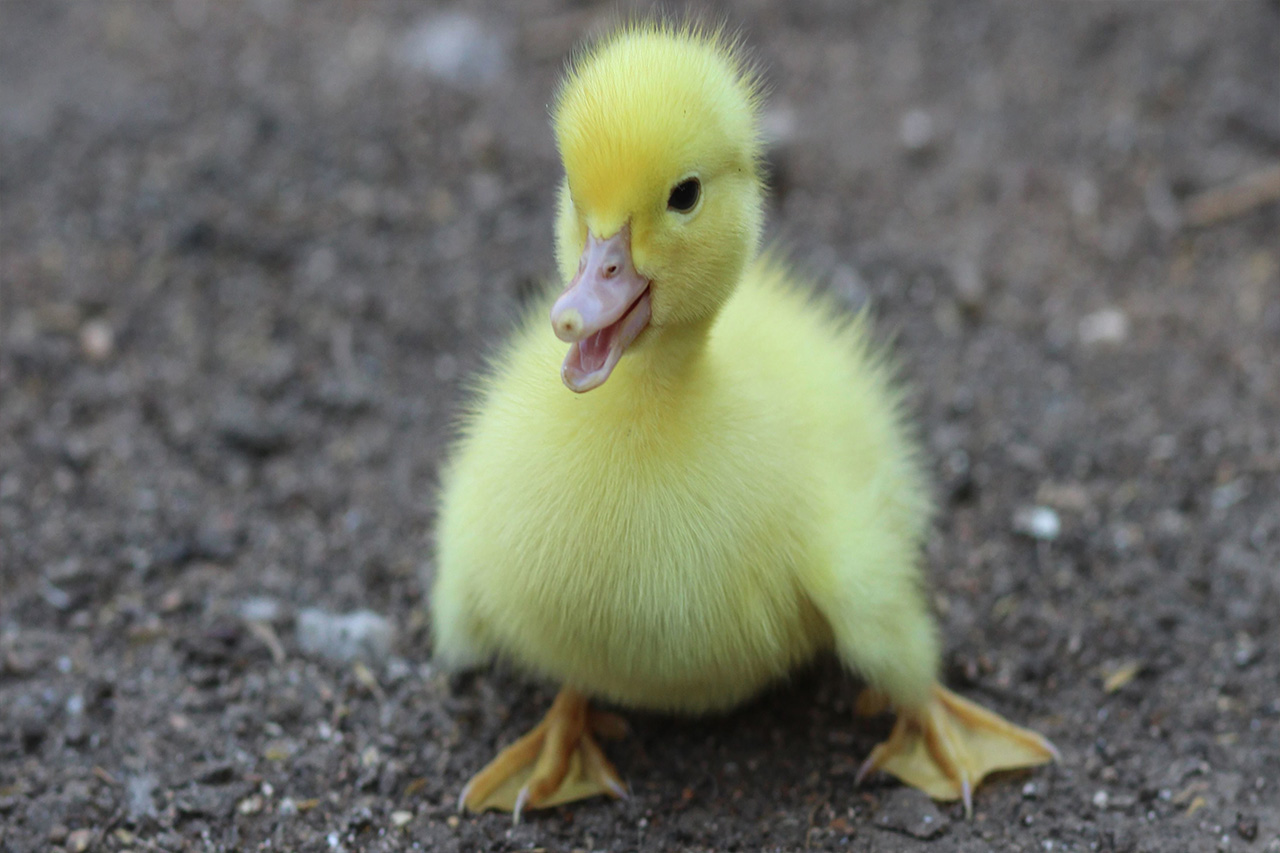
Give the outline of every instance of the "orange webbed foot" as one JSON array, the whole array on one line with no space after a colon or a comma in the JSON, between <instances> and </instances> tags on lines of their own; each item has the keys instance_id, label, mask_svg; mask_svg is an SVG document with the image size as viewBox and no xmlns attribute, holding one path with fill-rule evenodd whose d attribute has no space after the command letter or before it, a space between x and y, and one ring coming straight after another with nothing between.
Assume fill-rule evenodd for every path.
<instances>
[{"instance_id":1,"label":"orange webbed foot","mask_svg":"<svg viewBox=\"0 0 1280 853\"><path fill-rule=\"evenodd\" d=\"M459 797L459 808L478 812L490 809L509 811L517 824L526 809L548 807L600 795L625 798L628 790L596 742L595 737L616 738L625 733L626 724L616 715L591 709L585 697L567 688L559 693L547 715L534 729L506 748L467 783Z\"/></svg>"},{"instance_id":2,"label":"orange webbed foot","mask_svg":"<svg viewBox=\"0 0 1280 853\"><path fill-rule=\"evenodd\" d=\"M1047 739L1032 731L1018 726L936 684L930 701L921 709L900 709L897 721L888 739L875 747L858 772L855 782L860 783L874 771L883 770L939 801L963 800L967 817L972 815L972 792L987 775L996 771L1032 767L1060 759L1060 753ZM883 706L883 701L873 694L867 701L859 700L860 710L874 712Z\"/></svg>"}]
</instances>

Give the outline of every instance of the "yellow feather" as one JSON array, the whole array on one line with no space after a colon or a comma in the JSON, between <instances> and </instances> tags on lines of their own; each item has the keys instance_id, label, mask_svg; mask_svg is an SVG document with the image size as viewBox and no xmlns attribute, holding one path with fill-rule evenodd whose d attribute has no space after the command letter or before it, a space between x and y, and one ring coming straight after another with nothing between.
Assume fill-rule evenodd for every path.
<instances>
[{"instance_id":1,"label":"yellow feather","mask_svg":"<svg viewBox=\"0 0 1280 853\"><path fill-rule=\"evenodd\" d=\"M697 712L733 707L829 647L902 706L925 703L939 655L918 582L919 551L931 507L886 361L867 342L866 324L811 296L782 263L755 256L762 218L757 78L722 33L688 26L637 23L609 37L574 62L554 107L556 135L566 169L557 225L557 250L563 281L571 279L589 229L603 237L629 223L636 268L652 283L652 326L629 348L606 385L581 396L566 390L558 374L567 347L552 335L545 304L533 311L483 377L443 476L432 609L437 655L465 666L496 656L583 693L637 708ZM694 213L680 218L666 209L670 187L688 173L700 175L703 195Z\"/></svg>"}]
</instances>

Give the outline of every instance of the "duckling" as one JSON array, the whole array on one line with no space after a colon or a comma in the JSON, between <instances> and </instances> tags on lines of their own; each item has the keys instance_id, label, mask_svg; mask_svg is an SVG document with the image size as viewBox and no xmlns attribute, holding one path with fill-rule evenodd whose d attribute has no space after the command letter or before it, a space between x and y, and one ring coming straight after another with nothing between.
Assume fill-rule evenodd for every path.
<instances>
[{"instance_id":1,"label":"duckling","mask_svg":"<svg viewBox=\"0 0 1280 853\"><path fill-rule=\"evenodd\" d=\"M1050 742L959 697L938 684L939 640L920 587L921 544L931 512L927 482L887 360L869 341L866 323L809 294L781 262L757 252L764 217L759 79L734 40L698 25L645 21L622 26L572 62L553 106L554 131L564 170L554 236L563 291L533 312L483 373L441 478L432 620L436 658L451 667L473 667L496 657L562 687L543 722L503 751L463 788L459 807L521 812L597 795L626 796L626 786L596 740L623 732L621 718L591 706L593 700L653 711L702 715L736 706L830 649L869 685L863 709L896 708L896 727L863 763L858 779L881 769L941 800L961 799L970 811L973 788L991 771L1043 764L1058 757Z\"/></svg>"}]
</instances>

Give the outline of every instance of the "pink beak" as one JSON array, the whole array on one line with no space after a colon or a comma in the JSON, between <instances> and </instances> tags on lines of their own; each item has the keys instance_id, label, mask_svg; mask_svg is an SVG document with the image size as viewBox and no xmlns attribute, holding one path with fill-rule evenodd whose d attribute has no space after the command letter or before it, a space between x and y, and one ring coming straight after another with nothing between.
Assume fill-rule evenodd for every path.
<instances>
[{"instance_id":1,"label":"pink beak","mask_svg":"<svg viewBox=\"0 0 1280 853\"><path fill-rule=\"evenodd\" d=\"M648 324L651 316L649 282L636 271L631 257L629 224L609 238L601 240L589 232L576 275L551 309L551 322L556 336L571 345L562 367L562 380L569 389L580 393L596 388L607 380L626 349Z\"/></svg>"}]
</instances>

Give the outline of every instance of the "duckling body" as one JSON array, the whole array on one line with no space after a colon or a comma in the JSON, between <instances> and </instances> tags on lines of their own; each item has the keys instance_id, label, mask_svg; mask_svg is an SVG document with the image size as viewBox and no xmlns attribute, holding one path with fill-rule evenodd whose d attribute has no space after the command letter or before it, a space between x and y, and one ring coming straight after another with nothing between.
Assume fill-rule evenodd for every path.
<instances>
[{"instance_id":1,"label":"duckling body","mask_svg":"<svg viewBox=\"0 0 1280 853\"><path fill-rule=\"evenodd\" d=\"M869 757L860 776L881 768L941 799L970 799L972 789L990 770L1043 763L1057 755L1047 741L951 694L934 681L940 652L919 584L920 547L930 513L928 491L889 371L866 337L865 323L810 295L780 263L755 255L763 217L758 85L734 45L715 32L644 22L620 30L577 59L557 99L553 119L564 168L555 244L564 291L529 317L483 375L442 478L432 610L437 657L456 667L501 657L562 687L547 717L469 782L459 801L471 809L544 807L596 794L625 795L625 787L595 740L619 732L620 721L589 706L592 698L649 710L698 713L731 708L829 648L899 714L894 731Z\"/></svg>"},{"instance_id":2,"label":"duckling body","mask_svg":"<svg viewBox=\"0 0 1280 853\"><path fill-rule=\"evenodd\" d=\"M709 334L703 350L679 375L658 380L644 356L623 360L607 385L583 396L568 394L556 375L564 346L543 331L541 309L497 363L447 477L437 543L442 571L435 598L443 656L471 661L498 653L549 679L626 706L694 713L733 707L843 638L874 626L895 660L872 665L921 694L929 686L936 651L917 587L918 543L928 516L926 495L884 366L865 344L863 326L793 288L783 267L764 260L751 267Z\"/></svg>"}]
</instances>

